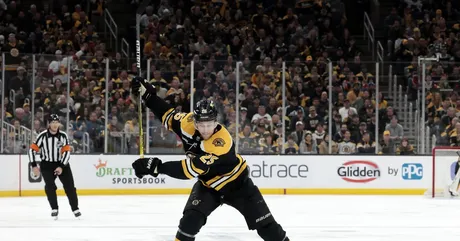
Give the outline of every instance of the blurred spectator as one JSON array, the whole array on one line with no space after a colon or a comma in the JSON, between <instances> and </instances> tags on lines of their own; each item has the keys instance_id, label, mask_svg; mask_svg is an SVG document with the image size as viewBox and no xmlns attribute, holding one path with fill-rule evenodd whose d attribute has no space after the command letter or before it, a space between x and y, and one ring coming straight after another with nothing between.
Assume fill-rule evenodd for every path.
<instances>
[{"instance_id":1,"label":"blurred spectator","mask_svg":"<svg viewBox=\"0 0 460 241\"><path fill-rule=\"evenodd\" d=\"M338 143L342 142L343 141L345 137L345 133L348 131L348 127L346 123L344 123L340 125L340 128L338 132L334 135L333 140Z\"/></svg>"},{"instance_id":2,"label":"blurred spectator","mask_svg":"<svg viewBox=\"0 0 460 241\"><path fill-rule=\"evenodd\" d=\"M450 133L450 146L460 146L460 123L456 123L455 125L455 129Z\"/></svg>"},{"instance_id":3,"label":"blurred spectator","mask_svg":"<svg viewBox=\"0 0 460 241\"><path fill-rule=\"evenodd\" d=\"M356 152L356 145L355 143L351 141L351 134L349 130L345 130L343 138L341 142L339 142L338 147L339 151L338 154L344 154L348 155L353 154Z\"/></svg>"},{"instance_id":4,"label":"blurred spectator","mask_svg":"<svg viewBox=\"0 0 460 241\"><path fill-rule=\"evenodd\" d=\"M304 129L304 125L302 121L297 121L296 124L295 131L290 134L292 137L294 141L297 145L301 145L300 144L304 139L306 134L309 133L311 136L311 132Z\"/></svg>"},{"instance_id":5,"label":"blurred spectator","mask_svg":"<svg viewBox=\"0 0 460 241\"><path fill-rule=\"evenodd\" d=\"M252 129L250 124L246 124L244 127L242 132L240 133L239 134L238 139L239 137L240 150L245 151L250 151L257 147L257 143L258 145L256 138L258 138L258 134L254 132L252 132Z\"/></svg>"},{"instance_id":6,"label":"blurred spectator","mask_svg":"<svg viewBox=\"0 0 460 241\"><path fill-rule=\"evenodd\" d=\"M451 145L450 141L450 137L451 137L455 129L455 127L458 122L458 118L456 117L451 120L450 124L444 127L440 120L436 121L435 122L435 123L438 128L437 128L433 130L438 130L439 128L440 135L438 135L436 136L438 141L437 144L441 146L444 145L444 146ZM440 130L444 128L444 132Z\"/></svg>"},{"instance_id":7,"label":"blurred spectator","mask_svg":"<svg viewBox=\"0 0 460 241\"><path fill-rule=\"evenodd\" d=\"M298 154L299 152L299 146L295 143L294 138L295 137L291 136L292 135L288 136L287 141L284 145L285 153L283 154ZM311 133L310 136L311 138Z\"/></svg>"},{"instance_id":8,"label":"blurred spectator","mask_svg":"<svg viewBox=\"0 0 460 241\"><path fill-rule=\"evenodd\" d=\"M321 144L324 139L325 135L327 134L322 123L318 123L316 126L316 129L312 136L313 140L315 141L317 145Z\"/></svg>"},{"instance_id":9,"label":"blurred spectator","mask_svg":"<svg viewBox=\"0 0 460 241\"><path fill-rule=\"evenodd\" d=\"M365 122L361 122L359 125L359 129L355 136L355 140L357 143L361 141L364 135L367 134L369 135L370 140L373 140L373 136L371 134L368 130L367 123Z\"/></svg>"},{"instance_id":10,"label":"blurred spectator","mask_svg":"<svg viewBox=\"0 0 460 241\"><path fill-rule=\"evenodd\" d=\"M160 127L155 129L153 133L152 140L153 138L153 143L155 146L169 148L173 148L177 147L179 143L175 134L169 131L163 126ZM136 150L137 153L139 140L137 138L134 150L135 152Z\"/></svg>"},{"instance_id":11,"label":"blurred spectator","mask_svg":"<svg viewBox=\"0 0 460 241\"><path fill-rule=\"evenodd\" d=\"M319 150L319 154L338 154L338 145L335 141L331 140L330 141L330 136L329 134L325 134L325 135L322 142L321 143L318 148ZM333 142L331 143L332 149L331 147L331 152L329 152L329 142Z\"/></svg>"},{"instance_id":12,"label":"blurred spectator","mask_svg":"<svg viewBox=\"0 0 460 241\"><path fill-rule=\"evenodd\" d=\"M386 128L392 121L394 116L395 118L396 116L396 114L394 109L392 108L394 107L389 107L385 109L380 110L382 111L380 112L386 112L379 115L379 129L384 130L386 130ZM397 119L396 120L397 122Z\"/></svg>"},{"instance_id":13,"label":"blurred spectator","mask_svg":"<svg viewBox=\"0 0 460 241\"><path fill-rule=\"evenodd\" d=\"M351 135L351 139L356 143L360 141L360 123L359 116L356 114L355 114L347 118L347 122L348 130L350 131Z\"/></svg>"},{"instance_id":14,"label":"blurred spectator","mask_svg":"<svg viewBox=\"0 0 460 241\"><path fill-rule=\"evenodd\" d=\"M278 154L280 153L279 149L279 145L276 142L276 140L274 140L273 135L268 132L264 134L264 139L259 143L260 147L260 151L259 154Z\"/></svg>"},{"instance_id":15,"label":"blurred spectator","mask_svg":"<svg viewBox=\"0 0 460 241\"><path fill-rule=\"evenodd\" d=\"M390 139L394 142L399 142L402 138L404 136L404 132L403 128L399 123L398 125L398 120L396 116L393 116L391 120L391 123L386 126L385 130L390 132Z\"/></svg>"},{"instance_id":16,"label":"blurred spectator","mask_svg":"<svg viewBox=\"0 0 460 241\"><path fill-rule=\"evenodd\" d=\"M301 141L300 146L299 154L316 154L318 153L316 140L314 140L311 133L309 132L308 131L305 135L303 140Z\"/></svg>"},{"instance_id":17,"label":"blurred spectator","mask_svg":"<svg viewBox=\"0 0 460 241\"><path fill-rule=\"evenodd\" d=\"M383 139L381 142L380 146L381 146L379 154L395 155L395 146L393 142L391 141L390 136L390 131L386 130L383 134Z\"/></svg>"},{"instance_id":18,"label":"blurred spectator","mask_svg":"<svg viewBox=\"0 0 460 241\"><path fill-rule=\"evenodd\" d=\"M311 106L309 109L309 113L305 121L306 124L305 129L312 132L315 131L317 124L322 123L323 123L323 120L321 116L317 114L316 108L315 106Z\"/></svg>"},{"instance_id":19,"label":"blurred spectator","mask_svg":"<svg viewBox=\"0 0 460 241\"><path fill-rule=\"evenodd\" d=\"M375 142L371 140L370 134L366 131L367 132L364 132L361 138L361 141L359 141L357 146L357 150L359 154L365 154L369 155L370 154L374 154L376 150L376 144Z\"/></svg>"},{"instance_id":20,"label":"blurred spectator","mask_svg":"<svg viewBox=\"0 0 460 241\"><path fill-rule=\"evenodd\" d=\"M415 153L414 148L409 142L407 138L403 138L401 142L401 144L396 150L396 154L401 155L414 155Z\"/></svg>"},{"instance_id":21,"label":"blurred spectator","mask_svg":"<svg viewBox=\"0 0 460 241\"><path fill-rule=\"evenodd\" d=\"M258 107L258 109L257 113L253 115L251 123L255 125L256 126L266 126L270 125L272 120L271 116L267 113L266 112L266 107L262 105Z\"/></svg>"},{"instance_id":22,"label":"blurred spectator","mask_svg":"<svg viewBox=\"0 0 460 241\"><path fill-rule=\"evenodd\" d=\"M355 115L353 114L358 114L357 110L353 107L350 106L350 101L349 99L345 99L343 104L345 105L339 109L339 113L342 119L342 121L344 121L350 116Z\"/></svg>"}]
</instances>

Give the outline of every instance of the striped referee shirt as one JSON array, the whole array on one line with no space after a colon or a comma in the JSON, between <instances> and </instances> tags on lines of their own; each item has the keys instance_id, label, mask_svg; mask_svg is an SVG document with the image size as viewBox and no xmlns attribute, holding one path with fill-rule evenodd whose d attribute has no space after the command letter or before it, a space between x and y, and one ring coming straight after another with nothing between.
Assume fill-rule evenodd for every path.
<instances>
[{"instance_id":1,"label":"striped referee shirt","mask_svg":"<svg viewBox=\"0 0 460 241\"><path fill-rule=\"evenodd\" d=\"M53 134L48 130L42 132L38 135L36 140L30 147L28 154L29 160L33 167L37 166L36 159L36 155L40 152L40 160L47 162L59 162L63 165L67 165L69 161L70 157L70 149L69 141L68 137L66 133L59 130L56 134Z\"/></svg>"}]
</instances>

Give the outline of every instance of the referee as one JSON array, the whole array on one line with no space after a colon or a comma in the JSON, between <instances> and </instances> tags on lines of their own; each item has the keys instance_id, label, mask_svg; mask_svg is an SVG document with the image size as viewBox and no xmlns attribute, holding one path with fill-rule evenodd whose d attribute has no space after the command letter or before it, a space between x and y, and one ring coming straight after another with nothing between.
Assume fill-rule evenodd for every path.
<instances>
[{"instance_id":1,"label":"referee","mask_svg":"<svg viewBox=\"0 0 460 241\"><path fill-rule=\"evenodd\" d=\"M78 206L78 199L71 169L69 164L70 154L70 148L68 136L65 132L59 130L60 123L59 116L55 114L51 114L48 123L49 126L47 130L42 132L38 135L36 140L30 147L28 154L33 172L37 177L41 171L45 184L45 192L52 210L51 216L57 219L58 215L58 205L56 192L57 188L55 181L56 177L58 177L62 183L73 213L77 218L81 216ZM36 156L40 152L40 167L37 165Z\"/></svg>"}]
</instances>

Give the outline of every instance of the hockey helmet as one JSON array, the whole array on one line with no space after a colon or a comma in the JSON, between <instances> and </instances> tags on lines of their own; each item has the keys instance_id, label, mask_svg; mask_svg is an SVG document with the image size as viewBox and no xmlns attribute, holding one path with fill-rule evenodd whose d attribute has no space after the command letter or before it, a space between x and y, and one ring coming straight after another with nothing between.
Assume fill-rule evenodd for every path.
<instances>
[{"instance_id":1,"label":"hockey helmet","mask_svg":"<svg viewBox=\"0 0 460 241\"><path fill-rule=\"evenodd\" d=\"M56 114L51 114L48 119L48 123L50 123L54 121L56 121L60 122L60 119L58 115Z\"/></svg>"},{"instance_id":2,"label":"hockey helmet","mask_svg":"<svg viewBox=\"0 0 460 241\"><path fill-rule=\"evenodd\" d=\"M193 112L193 116L195 121L197 122L210 121L216 121L217 117L217 110L215 104L212 100L202 100L197 103Z\"/></svg>"}]
</instances>

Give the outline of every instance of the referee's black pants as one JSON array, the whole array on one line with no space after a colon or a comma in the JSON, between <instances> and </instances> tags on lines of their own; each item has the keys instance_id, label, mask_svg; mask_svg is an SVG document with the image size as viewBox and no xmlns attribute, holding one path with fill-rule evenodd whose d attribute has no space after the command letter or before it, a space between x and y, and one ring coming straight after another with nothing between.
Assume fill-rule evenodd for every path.
<instances>
[{"instance_id":1,"label":"referee's black pants","mask_svg":"<svg viewBox=\"0 0 460 241\"><path fill-rule=\"evenodd\" d=\"M57 189L55 182L56 177L59 177L70 204L72 211L78 210L78 199L75 186L74 181L73 175L69 164L66 166L62 167L62 173L58 176L54 174L55 170L59 167L59 163L57 163L42 161L41 164L41 171L45 184L45 192L47 196L51 209L58 209L58 204L56 191Z\"/></svg>"}]
</instances>

